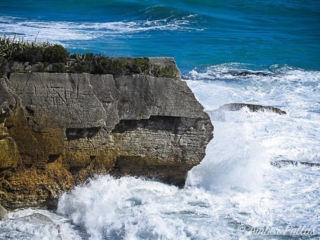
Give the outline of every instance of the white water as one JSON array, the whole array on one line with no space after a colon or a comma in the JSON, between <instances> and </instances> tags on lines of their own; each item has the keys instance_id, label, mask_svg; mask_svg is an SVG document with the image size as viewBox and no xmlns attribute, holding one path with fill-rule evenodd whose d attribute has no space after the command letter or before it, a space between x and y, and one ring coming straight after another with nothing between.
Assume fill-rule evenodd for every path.
<instances>
[{"instance_id":1,"label":"white water","mask_svg":"<svg viewBox=\"0 0 320 240\"><path fill-rule=\"evenodd\" d=\"M66 41L84 41L106 37L109 39L110 37L125 38L130 38L130 34L140 33L160 30L161 31L179 31L202 30L193 28L190 25L190 19L192 20L193 16L189 16L177 18L167 18L156 20L124 21L116 22L85 22L81 23L62 21L48 21L30 20L22 18L9 17L0 17L0 33L14 37L21 38L26 41L34 41L35 39L39 42L48 41L52 43L58 43L62 44Z\"/></svg>"},{"instance_id":2,"label":"white water","mask_svg":"<svg viewBox=\"0 0 320 240\"><path fill-rule=\"evenodd\" d=\"M109 176L100 176L83 186L76 187L72 192L64 194L59 200L58 215L47 211L40 211L54 221L50 224L18 220L25 213L39 212L39 210L25 210L10 215L10 220L0 222L0 231L2 239L6 239L3 234L15 239L72 239L80 238L91 239L232 239L286 239L294 237L298 239L320 239L320 177L320 168L298 165L279 168L269 165L272 160L290 160L320 163L320 72L314 72L275 66L265 71L269 76L250 75L243 77L236 77L234 73L243 71L245 67L237 64L228 64L208 68L200 72L195 70L186 75L187 83L208 112L215 127L214 138L207 147L207 154L202 163L190 171L185 188L181 189L157 182L130 177L115 180ZM221 105L232 102L242 102L276 106L286 111L288 115L280 115L270 112L250 112L245 108L237 112L216 111ZM22 237L16 234L30 234L34 237Z\"/></svg>"},{"instance_id":3,"label":"white water","mask_svg":"<svg viewBox=\"0 0 320 240\"><path fill-rule=\"evenodd\" d=\"M77 230L75 226L71 224L69 220L66 218L45 210L35 209L27 209L16 212L12 212L8 214L9 220L3 221L0 222L0 239L3 240L9 239L38 240L55 240L59 239L64 240L77 240L83 239L84 235L79 231Z\"/></svg>"}]
</instances>

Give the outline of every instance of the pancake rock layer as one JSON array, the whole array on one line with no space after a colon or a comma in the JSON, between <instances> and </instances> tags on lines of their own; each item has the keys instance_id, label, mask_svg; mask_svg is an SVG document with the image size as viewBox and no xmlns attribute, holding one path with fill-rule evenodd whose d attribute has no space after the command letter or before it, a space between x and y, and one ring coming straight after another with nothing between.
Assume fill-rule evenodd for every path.
<instances>
[{"instance_id":1,"label":"pancake rock layer","mask_svg":"<svg viewBox=\"0 0 320 240\"><path fill-rule=\"evenodd\" d=\"M128 175L151 178L179 186L183 186L189 170L204 158L206 146L213 136L213 128L210 119L187 85L180 78L181 74L172 58L149 58L149 69L170 69L170 76L158 74L146 73L105 74L101 75L82 73L12 72L0 79L0 174L1 180L0 193L1 205L10 209L19 207L38 206L54 207L56 197L61 193L97 174L110 174L118 177Z\"/></svg>"}]
</instances>

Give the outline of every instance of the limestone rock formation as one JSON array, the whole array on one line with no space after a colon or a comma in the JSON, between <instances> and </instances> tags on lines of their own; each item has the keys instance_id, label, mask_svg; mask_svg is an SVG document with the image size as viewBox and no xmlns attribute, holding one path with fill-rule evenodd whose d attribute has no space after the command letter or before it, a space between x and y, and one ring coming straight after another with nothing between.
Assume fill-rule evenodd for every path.
<instances>
[{"instance_id":1,"label":"limestone rock formation","mask_svg":"<svg viewBox=\"0 0 320 240\"><path fill-rule=\"evenodd\" d=\"M5 220L9 219L8 218L7 211L0 203L0 221Z\"/></svg>"},{"instance_id":2,"label":"limestone rock formation","mask_svg":"<svg viewBox=\"0 0 320 240\"><path fill-rule=\"evenodd\" d=\"M0 203L7 208L11 208L42 205L49 207L53 204L56 196L91 177L97 174L111 174L118 177L126 175L143 176L179 186L183 186L188 171L203 159L206 146L213 136L213 127L209 118L187 85L180 78L180 72L172 59L160 58L153 58L148 60L149 70L139 73L104 74L100 75L84 73L52 73L40 72L20 73L10 70L6 74L0 81ZM33 69L27 64L23 64L24 68Z\"/></svg>"},{"instance_id":3,"label":"limestone rock formation","mask_svg":"<svg viewBox=\"0 0 320 240\"><path fill-rule=\"evenodd\" d=\"M277 113L281 115L287 114L286 113L286 112L278 108L271 106L265 106L253 104L243 103L229 103L231 104L226 104L220 107L219 109L224 110L233 111L237 111L244 107L248 107L249 110L253 112L261 111L265 111L265 110Z\"/></svg>"},{"instance_id":4,"label":"limestone rock formation","mask_svg":"<svg viewBox=\"0 0 320 240\"><path fill-rule=\"evenodd\" d=\"M290 165L293 166L297 166L301 165L311 167L320 167L320 163L308 162L301 161L287 160L276 160L278 161L270 162L271 165L279 168Z\"/></svg>"}]
</instances>

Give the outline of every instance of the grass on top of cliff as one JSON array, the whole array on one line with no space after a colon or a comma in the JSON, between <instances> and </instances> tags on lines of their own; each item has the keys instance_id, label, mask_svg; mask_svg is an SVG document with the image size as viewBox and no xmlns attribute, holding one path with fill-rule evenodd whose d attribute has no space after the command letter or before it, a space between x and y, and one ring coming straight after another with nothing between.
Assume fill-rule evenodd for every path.
<instances>
[{"instance_id":1,"label":"grass on top of cliff","mask_svg":"<svg viewBox=\"0 0 320 240\"><path fill-rule=\"evenodd\" d=\"M14 72L41 72L80 73L103 74L111 74L115 75L128 74L143 74L152 75L158 77L169 77L176 78L175 68L172 66L162 66L150 67L149 58L112 58L99 54L88 53L82 54L75 53L71 55L62 45L54 44L47 42L38 43L36 40L32 42L25 41L20 38L4 36L0 36L0 74ZM12 68L14 62L22 63L26 66L25 69L17 69ZM3 71L3 69L8 69L10 70Z\"/></svg>"},{"instance_id":2,"label":"grass on top of cliff","mask_svg":"<svg viewBox=\"0 0 320 240\"><path fill-rule=\"evenodd\" d=\"M4 35L4 36L0 37L0 56L8 60L20 62L29 62L30 64L34 64L39 62L58 63L65 63L69 57L69 53L63 46L55 44L55 45L48 43L50 42L37 43L36 40L33 42L28 42L21 39L13 38L8 37Z\"/></svg>"}]
</instances>

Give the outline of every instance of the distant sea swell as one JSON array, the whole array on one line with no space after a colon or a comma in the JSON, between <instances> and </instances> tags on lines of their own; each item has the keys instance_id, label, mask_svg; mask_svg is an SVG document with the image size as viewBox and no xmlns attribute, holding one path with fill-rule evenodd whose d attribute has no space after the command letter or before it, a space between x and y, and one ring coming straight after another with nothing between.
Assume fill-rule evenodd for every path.
<instances>
[{"instance_id":1,"label":"distant sea swell","mask_svg":"<svg viewBox=\"0 0 320 240\"><path fill-rule=\"evenodd\" d=\"M257 67L265 68L275 64L286 65L306 69L320 70L320 64L320 4L316 1L294 1L280 0L271 2L261 1L208 1L102 1L57 1L53 2L48 0L39 2L15 0L0 3L0 33L18 36L31 41L37 37L37 41L46 41L63 43L71 52L82 52L87 51L114 56L170 56L176 59L180 68L184 71L189 71L195 67L235 62L240 63L253 64Z\"/></svg>"}]
</instances>

